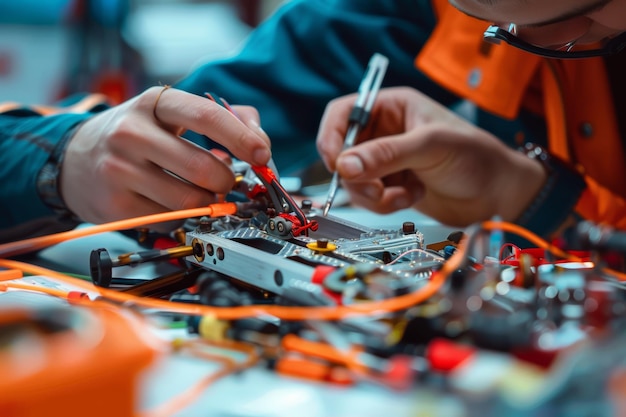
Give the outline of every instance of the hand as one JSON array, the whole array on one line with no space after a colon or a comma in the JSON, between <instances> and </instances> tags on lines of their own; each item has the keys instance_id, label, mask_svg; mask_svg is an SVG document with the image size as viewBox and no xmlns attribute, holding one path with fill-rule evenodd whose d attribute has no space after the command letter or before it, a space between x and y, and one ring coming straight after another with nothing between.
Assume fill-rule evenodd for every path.
<instances>
[{"instance_id":1,"label":"hand","mask_svg":"<svg viewBox=\"0 0 626 417\"><path fill-rule=\"evenodd\" d=\"M206 206L216 200L215 193L227 193L234 185L234 176L227 163L212 153L180 137L183 132L188 129L207 136L226 147L239 159L254 164L266 164L271 156L269 139L259 126L258 112L252 107L234 106L238 117L209 99L171 88L153 87L129 101L96 115L81 125L69 143L65 153L61 173L61 191L68 208L84 221L99 223L168 211Z\"/></svg>"},{"instance_id":2,"label":"hand","mask_svg":"<svg viewBox=\"0 0 626 417\"><path fill-rule=\"evenodd\" d=\"M332 171L336 168L341 176L344 187L349 191L353 203L381 213L412 207L447 225L461 227L499 215L505 221L514 221L533 199L548 177L541 164L510 148L494 136L464 120L428 97L411 88L391 88L381 90L373 109L369 123L359 136L358 145L341 152L349 113L355 100L354 95L339 98L329 104L323 117L317 140L317 146L325 164Z\"/></svg>"}]
</instances>

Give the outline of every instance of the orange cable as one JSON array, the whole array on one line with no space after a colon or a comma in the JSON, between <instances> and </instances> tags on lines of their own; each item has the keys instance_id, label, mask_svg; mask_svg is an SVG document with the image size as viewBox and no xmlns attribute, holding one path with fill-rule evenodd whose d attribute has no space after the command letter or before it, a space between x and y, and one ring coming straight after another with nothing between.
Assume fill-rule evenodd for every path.
<instances>
[{"instance_id":1,"label":"orange cable","mask_svg":"<svg viewBox=\"0 0 626 417\"><path fill-rule=\"evenodd\" d=\"M11 257L42 249L53 245L73 239L97 234L99 233L131 229L150 224L203 216L221 217L227 215L236 213L238 209L236 203L219 203L200 208L160 213L112 222L39 237L27 239L10 243L0 244L0 257Z\"/></svg>"},{"instance_id":2,"label":"orange cable","mask_svg":"<svg viewBox=\"0 0 626 417\"><path fill-rule=\"evenodd\" d=\"M40 268L37 274L48 275L93 291L97 291L105 298L122 303L129 302L141 307L151 308L191 315L211 315L224 320L232 320L263 315L270 315L285 320L294 320L298 321L307 319L330 320L339 320L350 316L380 314L406 309L427 300L439 290L449 275L462 264L466 253L465 245L461 244L450 259L442 265L441 270L434 272L429 281L422 287L412 293L384 300L367 302L346 306L318 307L290 307L271 305L257 305L237 307L213 307L196 304L178 303L171 301L139 297L109 289L96 287L83 281ZM489 221L481 225L486 229L499 229L519 234L525 238L541 247L555 252L560 256L575 260L579 258L565 253L534 234L516 225L510 223ZM29 271L30 265L0 259L0 266ZM626 280L625 274L621 274L620 279Z\"/></svg>"},{"instance_id":3,"label":"orange cable","mask_svg":"<svg viewBox=\"0 0 626 417\"><path fill-rule=\"evenodd\" d=\"M164 300L139 297L126 293L99 287L87 282L50 270L17 261L0 259L0 266L21 269L32 274L48 276L89 291L96 291L106 299L122 303L131 303L138 306L191 315L212 315L219 319L230 320L266 315L271 315L286 320L301 320L310 319L337 320L351 316L369 314L379 314L408 308L427 299L438 291L445 281L446 275L452 271L452 262L452 257L439 272L434 273L429 282L415 292L385 300L369 302L347 306L319 307L291 307L271 305L257 305L237 307L213 307L196 304L180 303ZM460 257L462 251L457 251Z\"/></svg>"},{"instance_id":4,"label":"orange cable","mask_svg":"<svg viewBox=\"0 0 626 417\"><path fill-rule=\"evenodd\" d=\"M565 252L534 233L520 226L513 223L498 221L486 221L481 224L482 228L486 230L500 230L513 233L529 241L538 247L547 250L556 256L574 261L578 261L581 259Z\"/></svg>"},{"instance_id":5,"label":"orange cable","mask_svg":"<svg viewBox=\"0 0 626 417\"><path fill-rule=\"evenodd\" d=\"M281 344L282 348L288 351L294 352L324 360L331 363L343 365L349 370L358 375L362 375L367 373L367 367L359 362L358 355L364 353L353 347L347 351L343 351L329 344L322 342L318 342L304 339L294 334L288 334L283 337Z\"/></svg>"},{"instance_id":6,"label":"orange cable","mask_svg":"<svg viewBox=\"0 0 626 417\"><path fill-rule=\"evenodd\" d=\"M89 282L63 274L53 270L35 265L14 260L6 259L0 259L0 267L15 269L18 269L24 272L32 275L49 277L63 282L69 285L72 285L87 291L98 292L100 288Z\"/></svg>"},{"instance_id":7,"label":"orange cable","mask_svg":"<svg viewBox=\"0 0 626 417\"><path fill-rule=\"evenodd\" d=\"M27 284L10 282L6 282L2 284L2 287L24 290L37 292L47 294L59 298L68 299L68 292L66 291L56 289L47 287Z\"/></svg>"},{"instance_id":8,"label":"orange cable","mask_svg":"<svg viewBox=\"0 0 626 417\"><path fill-rule=\"evenodd\" d=\"M152 410L140 413L138 417L165 417L173 415L179 412L198 399L201 394L212 384L221 378L254 366L258 362L259 358L253 346L238 342L208 342L201 340L207 344L223 347L248 354L246 360L241 363L237 363L234 359L224 356L203 351L196 346L198 340L188 341L183 341L183 347L189 349L192 353L205 359L222 363L223 367L217 371L209 375L197 382L194 386L173 398L166 403Z\"/></svg>"},{"instance_id":9,"label":"orange cable","mask_svg":"<svg viewBox=\"0 0 626 417\"><path fill-rule=\"evenodd\" d=\"M17 269L9 269L5 270L0 270L0 282L3 281L8 281L22 278L23 277L23 273L21 270Z\"/></svg>"},{"instance_id":10,"label":"orange cable","mask_svg":"<svg viewBox=\"0 0 626 417\"><path fill-rule=\"evenodd\" d=\"M516 234L534 244L538 247L546 250L558 257L575 262L581 262L582 258L567 253L534 233L524 228L513 223L493 221L487 221L482 223L482 227L487 230L500 230ZM626 281L626 274L607 268L601 268L601 271L615 278L620 281Z\"/></svg>"},{"instance_id":11,"label":"orange cable","mask_svg":"<svg viewBox=\"0 0 626 417\"><path fill-rule=\"evenodd\" d=\"M221 369L203 378L191 387L164 404L157 407L156 409L139 413L139 417L166 417L174 415L198 399L201 394L212 384L218 380L231 374L237 371L237 367L231 365L227 365Z\"/></svg>"}]
</instances>

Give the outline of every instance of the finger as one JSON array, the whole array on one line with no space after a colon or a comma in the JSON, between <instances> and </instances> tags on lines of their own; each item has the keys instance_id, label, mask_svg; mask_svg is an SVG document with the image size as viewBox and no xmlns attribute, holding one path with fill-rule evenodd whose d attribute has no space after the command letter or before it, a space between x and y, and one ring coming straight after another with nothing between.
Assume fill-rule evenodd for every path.
<instances>
[{"instance_id":1,"label":"finger","mask_svg":"<svg viewBox=\"0 0 626 417\"><path fill-rule=\"evenodd\" d=\"M263 165L269 161L271 154L268 144L265 139L248 127L227 109L208 99L196 95L172 88L162 91L156 86L145 94L146 98L140 105L147 106L154 106L153 113L160 122L170 126L180 126L206 136L226 147L237 157L252 164ZM160 99L155 104L156 96L161 92Z\"/></svg>"},{"instance_id":2,"label":"finger","mask_svg":"<svg viewBox=\"0 0 626 417\"><path fill-rule=\"evenodd\" d=\"M100 223L146 216L171 211L169 208L164 207L145 197L136 193L128 192L125 196L123 200L119 205L120 211L112 216L112 213L107 212L107 218L103 219ZM148 224L144 225L143 227L162 233L167 233L183 225L184 221L179 221L175 220L167 222Z\"/></svg>"},{"instance_id":3,"label":"finger","mask_svg":"<svg viewBox=\"0 0 626 417\"><path fill-rule=\"evenodd\" d=\"M213 153L191 142L176 136L162 129L147 127L145 136L150 140L144 140L141 151L139 156L145 161L146 160L161 168L170 172L197 186L214 192L225 193L231 190L234 183L232 170ZM143 165L142 161L135 162Z\"/></svg>"},{"instance_id":4,"label":"finger","mask_svg":"<svg viewBox=\"0 0 626 417\"><path fill-rule=\"evenodd\" d=\"M270 146L271 142L268 135L260 126L260 117L257 109L252 106L242 105L235 105L231 106L225 99L220 97L220 99L225 107L249 128L252 130L265 140L268 146ZM214 97L210 97L212 101L216 101Z\"/></svg>"},{"instance_id":5,"label":"finger","mask_svg":"<svg viewBox=\"0 0 626 417\"><path fill-rule=\"evenodd\" d=\"M351 202L356 205L364 207L379 213L389 213L410 207L417 203L424 195L424 187L419 181L415 180L397 184L386 184L381 180L373 180L369 181L358 181L352 182L344 181L344 186L351 196Z\"/></svg>"},{"instance_id":6,"label":"finger","mask_svg":"<svg viewBox=\"0 0 626 417\"><path fill-rule=\"evenodd\" d=\"M112 221L130 218L140 217L153 214L172 211L170 209L159 204L141 195L128 190L128 193L122 198L116 200L118 208L115 212L111 213L113 218L107 221Z\"/></svg>"},{"instance_id":7,"label":"finger","mask_svg":"<svg viewBox=\"0 0 626 417\"><path fill-rule=\"evenodd\" d=\"M118 159L109 160L103 170L107 177L114 180L114 186L108 190L106 195L91 204L90 211L95 218L87 220L99 221L137 216L147 214L205 206L216 201L215 194L188 183L166 172L147 161L142 165L130 160ZM138 196L143 198L137 201ZM101 203L106 200L106 204Z\"/></svg>"},{"instance_id":8,"label":"finger","mask_svg":"<svg viewBox=\"0 0 626 417\"><path fill-rule=\"evenodd\" d=\"M343 147L344 139L348 126L348 118L357 96L355 93L351 95L339 98L332 101L328 104L322 117L316 140L316 144L318 152L327 168L333 172L335 169L335 162Z\"/></svg>"},{"instance_id":9,"label":"finger","mask_svg":"<svg viewBox=\"0 0 626 417\"><path fill-rule=\"evenodd\" d=\"M338 170L341 176L346 179L359 179L384 177L403 170L408 169L415 171L425 171L438 166L446 159L449 153L445 145L433 143L432 138L437 136L437 130L430 126L426 126L406 133L384 137L362 143L343 152L339 157L337 161Z\"/></svg>"},{"instance_id":10,"label":"finger","mask_svg":"<svg viewBox=\"0 0 626 417\"><path fill-rule=\"evenodd\" d=\"M266 132L262 128L259 114L256 108L249 106L236 105L232 107L238 118L249 128L254 132L258 134L267 144L269 146L271 145L271 141L269 137Z\"/></svg>"},{"instance_id":11,"label":"finger","mask_svg":"<svg viewBox=\"0 0 626 417\"><path fill-rule=\"evenodd\" d=\"M222 149L214 148L215 149L211 149L208 151L218 159L228 166L232 166L233 161L230 155L230 154L223 150Z\"/></svg>"},{"instance_id":12,"label":"finger","mask_svg":"<svg viewBox=\"0 0 626 417\"><path fill-rule=\"evenodd\" d=\"M198 187L183 180L153 165L142 168L138 168L135 173L128 174L131 178L128 183L129 188L138 194L143 196L148 199L169 210L179 210L188 209L206 206L217 201L216 196L214 192Z\"/></svg>"},{"instance_id":13,"label":"finger","mask_svg":"<svg viewBox=\"0 0 626 417\"><path fill-rule=\"evenodd\" d=\"M87 202L87 208L81 216L82 220L91 223L97 224L142 216L152 214L170 211L171 210L139 194L128 188L126 183L119 184L119 188L106 193L106 199L101 199L95 198ZM113 171L109 170L115 174L121 173L125 174L130 171L124 169L121 164L117 164Z\"/></svg>"},{"instance_id":14,"label":"finger","mask_svg":"<svg viewBox=\"0 0 626 417\"><path fill-rule=\"evenodd\" d=\"M185 128L179 125L173 125L166 123L159 118L157 114L157 110L159 102L161 98L165 91L171 88L170 84L165 86L161 87L156 96L152 110L153 119L155 120L157 124L164 129L169 131L174 134L178 136L183 135L186 130Z\"/></svg>"}]
</instances>

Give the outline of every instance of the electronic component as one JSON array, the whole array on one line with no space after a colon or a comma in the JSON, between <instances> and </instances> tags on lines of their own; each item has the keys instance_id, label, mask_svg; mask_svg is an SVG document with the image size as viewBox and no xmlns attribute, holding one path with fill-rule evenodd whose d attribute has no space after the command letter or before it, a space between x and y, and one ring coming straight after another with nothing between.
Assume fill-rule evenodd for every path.
<instances>
[{"instance_id":1,"label":"electronic component","mask_svg":"<svg viewBox=\"0 0 626 417\"><path fill-rule=\"evenodd\" d=\"M400 281L404 287L411 287L429 277L432 271L440 266L445 259L436 252L426 250L423 236L413 223L407 222L396 230L378 230L330 216L325 216L305 200L300 208L282 187L271 170L265 167L253 167L239 162L236 166L239 180L235 189L249 199L249 203L241 203L239 213L218 218L202 219L186 233L186 244L194 254L185 258L191 263L273 294L282 294L286 288L304 283L324 284L328 292L341 293L347 282L354 283L381 270L379 282L386 279L393 288ZM355 274L338 279L331 271L351 267ZM334 277L332 288L323 283L327 276ZM392 284L387 275L396 277Z\"/></svg>"},{"instance_id":2,"label":"electronic component","mask_svg":"<svg viewBox=\"0 0 626 417\"><path fill-rule=\"evenodd\" d=\"M613 231L603 229L598 246L592 229L581 230L583 250L563 252L544 243L543 247L522 249L504 241L505 233L520 232L520 227L497 221L470 228L436 245L427 245L420 230L409 221L394 229L381 230L327 215L305 200L300 206L286 192L270 169L235 163L237 183L231 195L237 201L219 215L187 220L184 243L174 250L129 254L112 261L104 248L92 252L92 276L112 278L111 268L126 263L177 259L183 272L120 290L124 294L165 298L178 304L174 310L187 312L188 327L202 339L235 341L253 345L263 351L269 368L285 374L336 383L374 382L398 390L421 385L439 387L444 379L447 389L469 404L480 404L479 410L508 414L567 409L562 388L568 384L582 388L583 380L557 380L566 372L569 378L597 377L598 386L608 381L611 367L603 365L598 375L583 366L564 363L572 351L586 358L593 356L585 345L594 342L594 347L615 349L613 329L623 326L626 301L622 274L603 268L605 252L619 250ZM598 389L587 389L577 398L606 404L607 398L598 394ZM511 389L511 379L522 380L531 381L521 388ZM484 375L499 364L502 372ZM167 310L166 303L160 302L155 308ZM320 311L333 319L318 319ZM181 304L199 303L187 310ZM557 381L550 386L542 381Z\"/></svg>"},{"instance_id":3,"label":"electronic component","mask_svg":"<svg viewBox=\"0 0 626 417\"><path fill-rule=\"evenodd\" d=\"M279 295L295 281L312 282L321 267L342 268L351 265L368 266L372 271L376 268L393 274L397 279L414 284L429 277L432 270L444 262L441 256L424 250L423 234L414 229L408 234L400 230L377 230L362 226L331 216L322 217L317 209L307 209L306 218L319 223L318 231L309 231L309 236L301 236L288 239L280 239L257 225L256 219L233 219L228 217L215 220L210 230L198 228L187 233L187 244L193 248L193 255L187 258L190 262ZM272 228L270 219L267 228Z\"/></svg>"}]
</instances>

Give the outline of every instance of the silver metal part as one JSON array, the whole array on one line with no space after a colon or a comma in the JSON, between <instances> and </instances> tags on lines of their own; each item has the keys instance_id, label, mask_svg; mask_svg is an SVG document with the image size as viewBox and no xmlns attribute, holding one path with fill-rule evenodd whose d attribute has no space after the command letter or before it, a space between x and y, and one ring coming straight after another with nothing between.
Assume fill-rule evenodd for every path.
<instances>
[{"instance_id":1,"label":"silver metal part","mask_svg":"<svg viewBox=\"0 0 626 417\"><path fill-rule=\"evenodd\" d=\"M422 233L416 230L407 234L400 230L378 230L359 225L331 216L321 216L315 209L307 210L307 218L319 221L319 229L310 233L308 237L299 237L287 240L275 237L246 220L234 222L227 218L215 220L212 231L204 231L200 228L187 233L187 244L194 247L194 255L187 258L190 262L276 294L281 294L283 288L296 285L298 281L311 282L317 266L328 266L338 268L359 264L369 264L396 275L401 279L414 278L416 282L428 277L434 267L443 262L443 258L424 250L424 241ZM337 247L326 252L309 248L306 244L314 244L322 238ZM229 225L237 226L227 231Z\"/></svg>"}]
</instances>

